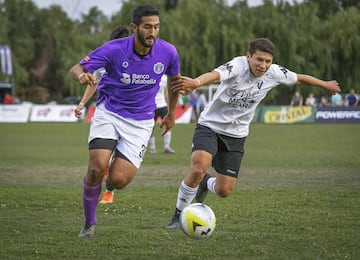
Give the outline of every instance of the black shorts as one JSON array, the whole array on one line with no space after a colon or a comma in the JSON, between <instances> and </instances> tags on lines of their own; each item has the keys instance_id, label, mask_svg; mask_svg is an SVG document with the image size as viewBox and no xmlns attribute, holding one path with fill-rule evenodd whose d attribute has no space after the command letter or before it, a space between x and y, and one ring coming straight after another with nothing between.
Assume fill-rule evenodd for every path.
<instances>
[{"instance_id":1,"label":"black shorts","mask_svg":"<svg viewBox=\"0 0 360 260\"><path fill-rule=\"evenodd\" d=\"M92 140L91 140L89 144L89 150L104 149L115 151L115 157L120 157L130 162L130 160L122 153L116 149L116 151L115 149L117 142L117 140L109 139L96 138Z\"/></svg>"},{"instance_id":2,"label":"black shorts","mask_svg":"<svg viewBox=\"0 0 360 260\"><path fill-rule=\"evenodd\" d=\"M162 108L158 108L155 110L155 114L154 118L155 122L159 116L162 119L167 115L168 111L168 107L160 107Z\"/></svg>"},{"instance_id":3,"label":"black shorts","mask_svg":"<svg viewBox=\"0 0 360 260\"><path fill-rule=\"evenodd\" d=\"M207 127L197 124L193 138L192 152L198 150L202 150L206 151L212 155L212 165L217 173L236 178L238 177L242 159L245 153L244 146L246 137L242 138L235 138L215 133L214 131Z\"/></svg>"}]
</instances>

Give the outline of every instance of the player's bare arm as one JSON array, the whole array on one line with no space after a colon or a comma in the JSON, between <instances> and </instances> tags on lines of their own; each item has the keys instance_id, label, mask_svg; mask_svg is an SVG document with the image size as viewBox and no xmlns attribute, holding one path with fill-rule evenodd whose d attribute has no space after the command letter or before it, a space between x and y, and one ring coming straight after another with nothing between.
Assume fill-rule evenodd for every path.
<instances>
[{"instance_id":1,"label":"player's bare arm","mask_svg":"<svg viewBox=\"0 0 360 260\"><path fill-rule=\"evenodd\" d=\"M213 72L209 72L205 73L194 79L185 76L181 76L181 80L174 82L174 84L171 84L171 89L175 91L177 90L181 91L181 94L186 95L184 94L189 94L194 90L199 87L203 85L206 85L214 83L218 83L220 79L220 74L215 71L211 71Z\"/></svg>"},{"instance_id":2,"label":"player's bare arm","mask_svg":"<svg viewBox=\"0 0 360 260\"><path fill-rule=\"evenodd\" d=\"M336 93L341 91L341 89L338 82L336 80L328 81L324 81L309 75L303 74L297 74L298 80L297 84L298 83L310 85L320 87L325 89L331 94L336 94Z\"/></svg>"},{"instance_id":3,"label":"player's bare arm","mask_svg":"<svg viewBox=\"0 0 360 260\"><path fill-rule=\"evenodd\" d=\"M88 72L85 67L79 64L75 64L70 70L70 73L73 79L78 81L82 84L96 84L96 78L93 74Z\"/></svg>"},{"instance_id":4,"label":"player's bare arm","mask_svg":"<svg viewBox=\"0 0 360 260\"><path fill-rule=\"evenodd\" d=\"M85 90L84 94L79 103L74 111L76 117L78 118L82 115L82 111L87 103L90 99L95 93L97 89L97 84L88 84Z\"/></svg>"}]
</instances>

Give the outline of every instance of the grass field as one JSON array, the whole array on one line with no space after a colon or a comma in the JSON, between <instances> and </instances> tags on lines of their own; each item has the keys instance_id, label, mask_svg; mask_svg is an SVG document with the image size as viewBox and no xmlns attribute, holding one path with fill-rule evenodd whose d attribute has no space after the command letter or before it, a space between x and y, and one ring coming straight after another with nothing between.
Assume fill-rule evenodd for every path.
<instances>
[{"instance_id":1,"label":"grass field","mask_svg":"<svg viewBox=\"0 0 360 260\"><path fill-rule=\"evenodd\" d=\"M246 145L246 151L237 187L229 198L222 199L210 193L205 201L214 211L217 218L217 226L213 235L207 240L196 240L188 238L180 231L171 232L164 229L173 212L179 183L188 170L191 141L194 125L176 125L173 131L173 147L176 151L176 155L146 155L143 165L133 181L126 189L116 193L115 202L110 205L99 205L97 213L98 218L97 235L95 239L81 239L77 237L82 224L81 183L87 165L87 136L89 125L84 123L74 124L50 123L29 123L25 124L0 124L0 259L249 259L360 259L360 125L273 125L253 124ZM160 151L162 141L157 130L157 146Z\"/></svg>"}]
</instances>

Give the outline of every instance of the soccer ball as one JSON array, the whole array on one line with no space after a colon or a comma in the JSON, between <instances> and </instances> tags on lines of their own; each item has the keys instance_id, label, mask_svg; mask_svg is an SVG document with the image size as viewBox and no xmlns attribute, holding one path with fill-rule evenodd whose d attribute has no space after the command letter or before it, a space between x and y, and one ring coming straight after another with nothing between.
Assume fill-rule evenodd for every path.
<instances>
[{"instance_id":1,"label":"soccer ball","mask_svg":"<svg viewBox=\"0 0 360 260\"><path fill-rule=\"evenodd\" d=\"M214 213L210 207L204 204L200 203L193 203L188 206L181 212L180 217L180 222L181 228L185 234L193 238L207 238L212 234L215 229L216 223L216 218Z\"/></svg>"}]
</instances>

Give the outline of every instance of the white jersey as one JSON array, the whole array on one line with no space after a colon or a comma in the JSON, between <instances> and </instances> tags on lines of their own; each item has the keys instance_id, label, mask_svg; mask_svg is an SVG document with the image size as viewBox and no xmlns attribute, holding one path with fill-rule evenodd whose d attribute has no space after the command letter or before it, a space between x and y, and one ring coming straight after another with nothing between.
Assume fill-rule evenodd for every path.
<instances>
[{"instance_id":1,"label":"white jersey","mask_svg":"<svg viewBox=\"0 0 360 260\"><path fill-rule=\"evenodd\" d=\"M167 106L167 104L165 96L165 89L167 88L168 80L167 75L163 75L159 84L160 85L159 90L156 95L155 98L156 108L168 107Z\"/></svg>"},{"instance_id":2,"label":"white jersey","mask_svg":"<svg viewBox=\"0 0 360 260\"><path fill-rule=\"evenodd\" d=\"M220 66L214 70L220 73L220 85L215 94L212 101L207 105L201 114L198 123L208 127L217 133L232 137L239 138L246 137L249 132L249 126L253 118L256 108L270 90L280 84L293 85L297 82L297 74L287 69L276 64L272 64L267 72L261 77L255 77L251 74L248 62L246 56L240 56L233 59L229 62Z\"/></svg>"}]
</instances>

